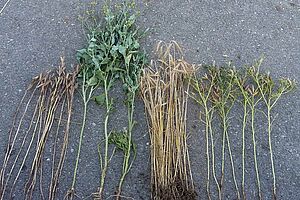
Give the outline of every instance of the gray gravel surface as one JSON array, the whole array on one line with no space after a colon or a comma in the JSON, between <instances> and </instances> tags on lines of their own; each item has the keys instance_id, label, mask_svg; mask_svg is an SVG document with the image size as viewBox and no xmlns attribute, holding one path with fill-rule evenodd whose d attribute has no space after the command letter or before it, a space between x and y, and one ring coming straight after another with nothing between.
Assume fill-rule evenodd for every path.
<instances>
[{"instance_id":1,"label":"gray gravel surface","mask_svg":"<svg viewBox=\"0 0 300 200\"><path fill-rule=\"evenodd\" d=\"M146 2L138 2L138 6L141 11L141 15L138 22L141 27L150 27L149 36L142 42L152 58L154 56L153 47L158 40L170 41L175 40L182 44L187 60L194 63L210 63L214 61L220 65L232 59L238 68L264 54L266 58L263 64L264 71L269 71L276 77L288 76L300 82L300 0L289 1L267 0L263 1L205 0L169 0L159 1L151 0ZM65 56L68 65L76 64L75 52L84 46L85 40L83 32L77 18L85 9L86 2L75 0L63 0L41 1L30 0L24 1L11 0L0 17L0 121L0 163L2 163L9 130L13 114L17 104L31 78L43 71L51 69L58 65L60 56ZM278 115L273 131L273 140L278 187L278 199L289 200L300 200L299 190L300 186L300 131L299 127L300 111L299 89L288 97L281 100L275 111ZM87 129L84 140L78 174L77 193L79 197L88 197L91 193L96 191L99 180L97 145L101 138L102 132L103 110L91 105L88 115ZM123 189L125 196L130 196L136 199L150 199L150 189L149 144L142 100L138 100L136 114L138 121L134 134L138 150L137 159L131 172L128 176ZM206 173L205 150L203 128L198 120L198 109L194 103L190 102L188 121L190 150L194 179L198 194L200 199L206 199L205 187ZM272 184L265 121L262 116L258 123L258 158L260 165L262 189L265 199L271 199L271 190ZM71 183L73 169L79 130L79 126L75 124L72 128L71 140L69 148L65 167L59 187L57 199L62 199ZM248 199L257 199L257 194L254 176L251 140L249 135L247 149L249 153L246 168L246 187ZM118 109L113 113L111 127L119 129L126 125L126 109L122 102L124 98L121 90L114 89L113 96L117 99ZM117 154L109 170L106 188L106 198L113 194L119 178L122 155ZM233 151L237 172L238 183L240 186L241 146L238 136L241 125L238 120L231 128ZM225 189L225 199L235 199L234 188L230 174L230 167L228 162ZM74 115L74 121L81 121L81 102L77 94ZM15 193L15 199L23 199L23 193L21 189ZM50 174L49 167L45 166L44 175L46 181ZM20 185L24 184L26 180L26 172L21 176ZM6 1L0 0L0 9ZM37 193L33 199L41 199ZM217 153L220 149L220 145L216 144ZM45 154L45 163L50 154Z\"/></svg>"}]
</instances>

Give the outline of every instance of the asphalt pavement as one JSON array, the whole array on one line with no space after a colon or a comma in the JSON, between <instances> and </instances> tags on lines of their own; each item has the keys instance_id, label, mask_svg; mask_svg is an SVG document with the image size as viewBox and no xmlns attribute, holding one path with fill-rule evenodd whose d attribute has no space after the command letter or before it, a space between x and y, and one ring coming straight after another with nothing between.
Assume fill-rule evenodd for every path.
<instances>
[{"instance_id":1,"label":"asphalt pavement","mask_svg":"<svg viewBox=\"0 0 300 200\"><path fill-rule=\"evenodd\" d=\"M137 24L142 28L151 28L142 43L151 58L155 58L153 48L159 40L165 41L176 40L183 48L186 60L192 63L214 63L221 65L231 60L238 67L251 63L262 55L266 56L262 66L264 71L268 71L275 77L290 77L300 83L300 0L289 1L269 0L262 1L246 0L241 1L229 0L148 0L146 1L137 1L137 7L141 13ZM64 56L69 69L76 64L75 51L84 47L86 40L78 16L85 11L88 1L72 0L54 0L50 1L32 0L10 0L0 16L0 160L2 164L9 130L15 109L32 77L43 71L52 69L59 64L59 57ZM278 193L278 199L287 200L300 200L299 190L300 186L300 90L297 89L279 102L274 112L278 114L273 129L273 140ZM85 198L97 190L100 175L97 148L97 144L101 139L104 110L91 104L88 114L87 130L84 138L78 174L77 193L80 198ZM124 184L123 195L139 200L150 198L150 173L148 132L142 99L137 100L136 117L138 123L134 131L134 138L137 143L138 154L135 163ZM206 174L205 145L203 127L198 119L198 107L190 100L189 108L188 125L190 152L194 179L199 199L207 199L205 188ZM258 122L258 160L260 161L261 181L264 199L271 199L272 184L265 119L261 116ZM59 186L57 199L62 199L71 183L79 129L79 124L73 123L66 163ZM105 197L113 195L120 175L122 155L117 153L109 169L106 186ZM120 129L126 126L126 108L122 103L124 98L121 89L113 89L118 108L113 114L110 127ZM248 199L257 199L254 169L251 144L247 148L249 153L246 168L246 189ZM238 183L240 186L241 174L241 149L238 137L241 127L240 121L234 121L231 129L233 150L236 165ZM234 187L229 170L226 176L225 199L235 199ZM80 97L77 93L74 114L74 121L79 122L81 118L81 104ZM22 199L23 195L22 191L16 191L14 199ZM25 172L20 181L20 185L25 182L26 177ZM0 10L5 4L6 0L0 0ZM46 165L44 172L45 177L50 174ZM41 199L37 194L33 199ZM48 154L44 159L47 164ZM249 135L246 140L252 141ZM216 146L218 152L221 146ZM226 167L230 170L229 162ZM100 1L100 6L104 3Z\"/></svg>"}]
</instances>

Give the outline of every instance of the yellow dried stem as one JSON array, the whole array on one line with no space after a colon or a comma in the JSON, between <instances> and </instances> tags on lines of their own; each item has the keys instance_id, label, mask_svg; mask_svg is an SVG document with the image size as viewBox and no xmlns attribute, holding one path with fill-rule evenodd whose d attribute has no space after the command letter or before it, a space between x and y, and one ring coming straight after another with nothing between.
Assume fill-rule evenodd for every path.
<instances>
[{"instance_id":1,"label":"yellow dried stem","mask_svg":"<svg viewBox=\"0 0 300 200\"><path fill-rule=\"evenodd\" d=\"M180 199L185 199L187 194L191 199L195 198L194 188L190 164L187 142L186 124L187 116L187 104L189 83L184 79L195 72L195 66L184 61L181 48L174 40L169 44L159 42L156 49L159 60L151 62L151 67L144 70L141 80L141 89L147 115L149 128L151 147L151 183L153 188L152 195L152 199L161 199L165 198Z\"/></svg>"}]
</instances>

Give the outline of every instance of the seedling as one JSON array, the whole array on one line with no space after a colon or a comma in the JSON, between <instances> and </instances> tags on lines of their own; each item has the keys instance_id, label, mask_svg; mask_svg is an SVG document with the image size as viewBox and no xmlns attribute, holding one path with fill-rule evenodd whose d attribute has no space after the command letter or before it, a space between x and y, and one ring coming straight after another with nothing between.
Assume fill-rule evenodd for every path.
<instances>
[{"instance_id":1,"label":"seedling","mask_svg":"<svg viewBox=\"0 0 300 200\"><path fill-rule=\"evenodd\" d=\"M279 99L284 95L292 91L295 87L295 81L285 78L279 80L279 83L275 82L271 77L270 74L264 74L260 72L260 67L263 60L264 59L260 59L257 64L250 68L249 73L256 85L266 107L267 111L266 113L264 112L268 122L268 141L272 172L273 182L273 186L272 190L273 198L275 199L277 198L276 189L276 176L275 172L274 159L272 147L272 136L271 138L272 130L272 125L276 117L272 117L272 112Z\"/></svg>"}]
</instances>

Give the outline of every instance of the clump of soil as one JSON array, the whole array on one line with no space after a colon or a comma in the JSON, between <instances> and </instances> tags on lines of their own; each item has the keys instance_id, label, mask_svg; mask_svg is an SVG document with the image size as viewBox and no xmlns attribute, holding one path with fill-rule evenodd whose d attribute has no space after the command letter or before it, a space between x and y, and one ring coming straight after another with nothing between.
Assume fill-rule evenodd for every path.
<instances>
[{"instance_id":1,"label":"clump of soil","mask_svg":"<svg viewBox=\"0 0 300 200\"><path fill-rule=\"evenodd\" d=\"M184 183L186 181L182 181L178 179L169 185L164 187L165 186L159 186L154 197L152 197L152 199L157 200L196 200L197 198L197 194L194 190L187 187L186 186Z\"/></svg>"}]
</instances>

